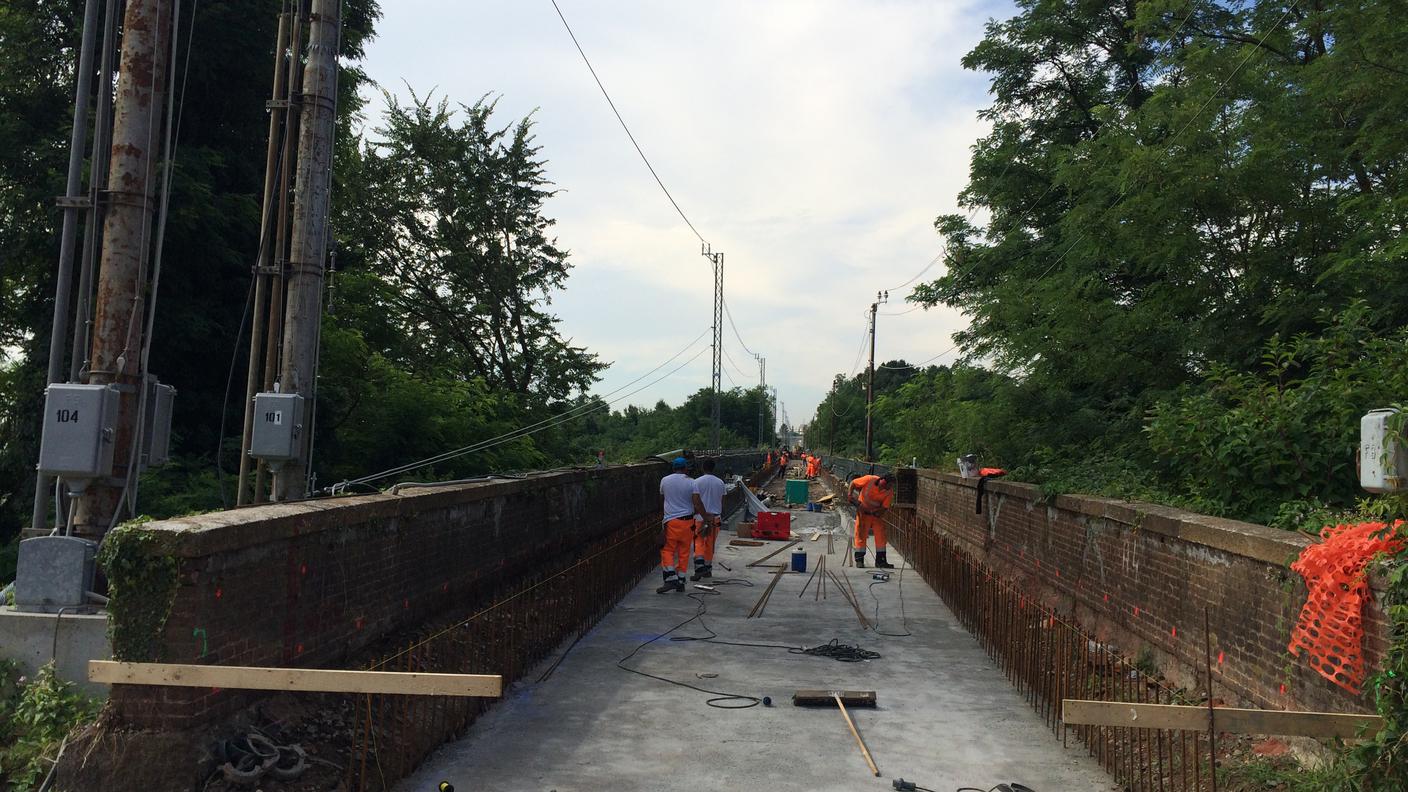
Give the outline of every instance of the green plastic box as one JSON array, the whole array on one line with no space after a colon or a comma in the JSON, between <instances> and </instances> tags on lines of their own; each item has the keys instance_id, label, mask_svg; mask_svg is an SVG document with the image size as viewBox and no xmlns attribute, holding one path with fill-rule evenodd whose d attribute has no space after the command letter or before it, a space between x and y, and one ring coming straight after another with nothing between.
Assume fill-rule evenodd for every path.
<instances>
[{"instance_id":1,"label":"green plastic box","mask_svg":"<svg viewBox=\"0 0 1408 792\"><path fill-rule=\"evenodd\" d=\"M785 487L785 496L788 504L803 504L808 502L809 498L809 485L807 480L803 479L787 479Z\"/></svg>"}]
</instances>

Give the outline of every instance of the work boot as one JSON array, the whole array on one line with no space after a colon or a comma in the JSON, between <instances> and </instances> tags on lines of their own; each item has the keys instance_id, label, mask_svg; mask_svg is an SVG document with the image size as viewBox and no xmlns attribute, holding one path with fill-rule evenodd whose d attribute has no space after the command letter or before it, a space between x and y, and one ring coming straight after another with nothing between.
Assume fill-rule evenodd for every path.
<instances>
[{"instance_id":1,"label":"work boot","mask_svg":"<svg viewBox=\"0 0 1408 792\"><path fill-rule=\"evenodd\" d=\"M855 568L865 568L865 551L856 551L854 554Z\"/></svg>"},{"instance_id":2,"label":"work boot","mask_svg":"<svg viewBox=\"0 0 1408 792\"><path fill-rule=\"evenodd\" d=\"M701 580L712 580L712 564L704 564L697 567L691 579L692 581L697 582Z\"/></svg>"},{"instance_id":3,"label":"work boot","mask_svg":"<svg viewBox=\"0 0 1408 792\"><path fill-rule=\"evenodd\" d=\"M888 563L886 556L886 551L882 550L876 551L876 557L874 566L877 568L892 569L896 567L892 564Z\"/></svg>"},{"instance_id":4,"label":"work boot","mask_svg":"<svg viewBox=\"0 0 1408 792\"><path fill-rule=\"evenodd\" d=\"M657 594L664 594L669 592L683 589L683 581L676 580L676 574L672 571L668 571L664 573L664 584L656 589Z\"/></svg>"}]
</instances>

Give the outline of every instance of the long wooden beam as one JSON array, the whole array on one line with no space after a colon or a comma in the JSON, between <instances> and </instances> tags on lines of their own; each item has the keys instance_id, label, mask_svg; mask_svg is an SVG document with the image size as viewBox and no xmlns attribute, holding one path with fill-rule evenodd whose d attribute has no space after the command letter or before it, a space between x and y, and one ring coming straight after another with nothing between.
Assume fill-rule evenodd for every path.
<instances>
[{"instance_id":1,"label":"long wooden beam","mask_svg":"<svg viewBox=\"0 0 1408 792\"><path fill-rule=\"evenodd\" d=\"M1373 734L1383 728L1382 718L1373 715L1248 709L1217 707L1213 709L1216 731L1225 733L1300 736L1318 738L1355 738ZM1209 727L1209 709L1205 706L1171 705L1064 699L1062 720L1068 725L1084 725L1206 731Z\"/></svg>"},{"instance_id":2,"label":"long wooden beam","mask_svg":"<svg viewBox=\"0 0 1408 792\"><path fill-rule=\"evenodd\" d=\"M283 691L390 694L476 697L499 697L502 693L502 676L484 675L313 669L125 662L89 660L88 680L99 683Z\"/></svg>"}]
</instances>

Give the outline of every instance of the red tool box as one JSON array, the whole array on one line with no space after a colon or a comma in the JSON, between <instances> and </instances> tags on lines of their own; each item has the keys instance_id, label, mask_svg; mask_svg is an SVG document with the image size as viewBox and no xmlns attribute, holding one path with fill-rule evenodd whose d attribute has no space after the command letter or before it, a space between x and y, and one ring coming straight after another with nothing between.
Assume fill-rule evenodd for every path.
<instances>
[{"instance_id":1,"label":"red tool box","mask_svg":"<svg viewBox=\"0 0 1408 792\"><path fill-rule=\"evenodd\" d=\"M771 540L790 540L790 532L791 512L762 512L757 515L755 527L753 531L753 538Z\"/></svg>"}]
</instances>

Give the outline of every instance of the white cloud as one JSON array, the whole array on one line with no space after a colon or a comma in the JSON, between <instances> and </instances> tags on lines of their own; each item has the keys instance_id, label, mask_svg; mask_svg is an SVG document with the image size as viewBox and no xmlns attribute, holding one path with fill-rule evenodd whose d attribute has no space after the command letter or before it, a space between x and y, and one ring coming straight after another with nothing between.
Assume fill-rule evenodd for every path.
<instances>
[{"instance_id":1,"label":"white cloud","mask_svg":"<svg viewBox=\"0 0 1408 792\"><path fill-rule=\"evenodd\" d=\"M1009 9L989 2L887 2L880 0L731 1L697 4L632 1L558 0L581 42L641 146L696 227L725 255L725 285L734 317L748 345L768 357L768 376L795 422L808 420L835 373L851 370L867 306L876 291L907 281L940 250L933 217L956 209L956 197L966 181L970 144L986 130L976 117L987 78L961 70L958 59L978 42L984 21ZM385 14L364 65L371 77L398 94L431 90L463 103L496 92L505 121L536 110L538 140L561 193L549 205L561 244L573 251L574 274L554 303L569 335L615 363L598 390L613 391L669 357L709 324L712 278L697 241L659 190L620 129L548 0L397 0L383 4ZM880 320L878 357L922 360L948 347L964 320L950 311L916 312ZM679 374L629 399L638 405L678 399L708 384L708 353ZM746 372L755 369L726 326L725 347Z\"/></svg>"}]
</instances>

